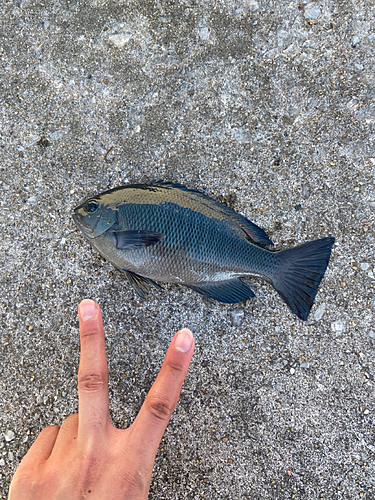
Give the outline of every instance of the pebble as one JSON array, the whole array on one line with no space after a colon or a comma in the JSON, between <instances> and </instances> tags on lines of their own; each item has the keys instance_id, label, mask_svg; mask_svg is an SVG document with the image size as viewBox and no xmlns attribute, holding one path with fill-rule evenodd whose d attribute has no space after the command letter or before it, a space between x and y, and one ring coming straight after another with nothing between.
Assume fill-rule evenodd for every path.
<instances>
[{"instance_id":1,"label":"pebble","mask_svg":"<svg viewBox=\"0 0 375 500\"><path fill-rule=\"evenodd\" d=\"M9 442L13 440L15 436L14 432L11 430L7 430L4 435L6 443L7 442Z\"/></svg>"},{"instance_id":2,"label":"pebble","mask_svg":"<svg viewBox=\"0 0 375 500\"><path fill-rule=\"evenodd\" d=\"M352 42L352 46L355 47L359 42L360 44L361 39L357 36L354 36Z\"/></svg>"},{"instance_id":3,"label":"pebble","mask_svg":"<svg viewBox=\"0 0 375 500\"><path fill-rule=\"evenodd\" d=\"M209 40L210 36L210 32L208 28L209 27L204 26L198 29L198 33L202 41L203 40Z\"/></svg>"},{"instance_id":4,"label":"pebble","mask_svg":"<svg viewBox=\"0 0 375 500\"><path fill-rule=\"evenodd\" d=\"M326 307L326 303L321 303L317 308L314 314L314 318L317 322L318 321L323 317Z\"/></svg>"},{"instance_id":5,"label":"pebble","mask_svg":"<svg viewBox=\"0 0 375 500\"><path fill-rule=\"evenodd\" d=\"M9 451L8 453L8 457L9 461L13 461L14 457L14 456L13 452Z\"/></svg>"},{"instance_id":6,"label":"pebble","mask_svg":"<svg viewBox=\"0 0 375 500\"><path fill-rule=\"evenodd\" d=\"M121 33L119 34L113 35L108 38L107 43L114 46L120 49L124 47L128 42L130 39L132 35L131 33Z\"/></svg>"},{"instance_id":7,"label":"pebble","mask_svg":"<svg viewBox=\"0 0 375 500\"><path fill-rule=\"evenodd\" d=\"M0 466L4 466L5 464L5 462L3 458L1 458L0 461Z\"/></svg>"},{"instance_id":8,"label":"pebble","mask_svg":"<svg viewBox=\"0 0 375 500\"><path fill-rule=\"evenodd\" d=\"M369 330L367 333L369 337L375 339L375 331L373 330Z\"/></svg>"},{"instance_id":9,"label":"pebble","mask_svg":"<svg viewBox=\"0 0 375 500\"><path fill-rule=\"evenodd\" d=\"M301 368L308 369L309 367L309 363L307 362L302 362L300 365Z\"/></svg>"},{"instance_id":10,"label":"pebble","mask_svg":"<svg viewBox=\"0 0 375 500\"><path fill-rule=\"evenodd\" d=\"M367 263L361 263L360 265L361 269L365 271L369 269L370 265Z\"/></svg>"},{"instance_id":11,"label":"pebble","mask_svg":"<svg viewBox=\"0 0 375 500\"><path fill-rule=\"evenodd\" d=\"M239 308L231 311L230 310L230 314L232 319L232 323L235 325L239 325L243 322L244 316L244 310Z\"/></svg>"},{"instance_id":12,"label":"pebble","mask_svg":"<svg viewBox=\"0 0 375 500\"><path fill-rule=\"evenodd\" d=\"M348 325L346 320L342 319L341 319L331 323L331 330L334 332L338 332L342 333L347 332Z\"/></svg>"},{"instance_id":13,"label":"pebble","mask_svg":"<svg viewBox=\"0 0 375 500\"><path fill-rule=\"evenodd\" d=\"M307 19L315 20L320 16L321 12L321 11L320 7L316 5L312 6L312 4L308 4L307 7L307 8L304 14Z\"/></svg>"},{"instance_id":14,"label":"pebble","mask_svg":"<svg viewBox=\"0 0 375 500\"><path fill-rule=\"evenodd\" d=\"M290 373L291 375L295 374L295 369L293 368L290 369Z\"/></svg>"},{"instance_id":15,"label":"pebble","mask_svg":"<svg viewBox=\"0 0 375 500\"><path fill-rule=\"evenodd\" d=\"M310 193L309 188L307 184L302 184L301 187L301 194L304 199L307 199L309 197Z\"/></svg>"},{"instance_id":16,"label":"pebble","mask_svg":"<svg viewBox=\"0 0 375 500\"><path fill-rule=\"evenodd\" d=\"M37 198L35 197L31 197L27 200L30 205L35 206L37 202Z\"/></svg>"},{"instance_id":17,"label":"pebble","mask_svg":"<svg viewBox=\"0 0 375 500\"><path fill-rule=\"evenodd\" d=\"M254 12L259 9L259 3L257 1L253 0L248 0L247 2L247 6L250 10L250 11Z\"/></svg>"}]
</instances>

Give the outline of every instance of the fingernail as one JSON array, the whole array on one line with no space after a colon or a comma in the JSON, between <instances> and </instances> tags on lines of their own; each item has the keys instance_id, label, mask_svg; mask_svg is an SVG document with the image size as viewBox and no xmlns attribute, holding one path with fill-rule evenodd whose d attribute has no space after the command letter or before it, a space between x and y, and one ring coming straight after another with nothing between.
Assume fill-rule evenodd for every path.
<instances>
[{"instance_id":1,"label":"fingernail","mask_svg":"<svg viewBox=\"0 0 375 500\"><path fill-rule=\"evenodd\" d=\"M192 345L193 341L193 336L191 331L185 328L180 331L177 336L175 343L175 349L180 352L185 353L189 351Z\"/></svg>"},{"instance_id":2,"label":"fingernail","mask_svg":"<svg viewBox=\"0 0 375 500\"><path fill-rule=\"evenodd\" d=\"M93 318L96 314L96 305L94 301L88 299L83 301L82 301L80 305L80 316L83 322Z\"/></svg>"}]
</instances>

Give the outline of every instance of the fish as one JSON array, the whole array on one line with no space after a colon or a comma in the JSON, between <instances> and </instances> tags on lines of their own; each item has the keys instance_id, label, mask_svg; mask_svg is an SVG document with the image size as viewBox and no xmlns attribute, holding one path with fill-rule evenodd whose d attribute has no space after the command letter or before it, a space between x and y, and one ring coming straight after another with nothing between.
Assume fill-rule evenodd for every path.
<instances>
[{"instance_id":1,"label":"fish","mask_svg":"<svg viewBox=\"0 0 375 500\"><path fill-rule=\"evenodd\" d=\"M105 259L124 272L137 293L142 299L146 298L152 287L163 288L158 282L184 285L202 295L223 303L234 304L253 298L255 294L247 283L241 279L249 276L264 279L272 285L293 313L303 321L307 320L321 281L328 265L335 238L331 236L308 242L292 248L278 251L271 250L273 243L264 230L243 216L198 190L190 189L180 184L162 181L145 184L131 184L118 187L91 197L74 209L73 216L76 225L91 244Z\"/></svg>"}]
</instances>

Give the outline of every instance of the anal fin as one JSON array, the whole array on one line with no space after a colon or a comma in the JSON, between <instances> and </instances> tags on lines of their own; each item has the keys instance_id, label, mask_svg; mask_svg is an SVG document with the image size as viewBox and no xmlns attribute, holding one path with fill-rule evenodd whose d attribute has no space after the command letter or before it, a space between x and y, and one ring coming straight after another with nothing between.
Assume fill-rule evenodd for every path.
<instances>
[{"instance_id":1,"label":"anal fin","mask_svg":"<svg viewBox=\"0 0 375 500\"><path fill-rule=\"evenodd\" d=\"M195 284L184 284L198 293L223 303L236 303L248 300L250 298L255 297L255 295L248 285L238 278L228 280L215 282L210 282Z\"/></svg>"}]
</instances>

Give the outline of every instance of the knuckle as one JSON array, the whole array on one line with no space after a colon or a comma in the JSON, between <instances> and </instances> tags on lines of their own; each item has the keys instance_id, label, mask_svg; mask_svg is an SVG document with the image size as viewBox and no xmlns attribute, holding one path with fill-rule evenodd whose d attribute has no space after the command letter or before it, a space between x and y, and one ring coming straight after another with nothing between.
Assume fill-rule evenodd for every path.
<instances>
[{"instance_id":1,"label":"knuckle","mask_svg":"<svg viewBox=\"0 0 375 500\"><path fill-rule=\"evenodd\" d=\"M148 399L148 409L151 414L158 420L165 421L163 422L168 422L172 414L174 406L169 400L155 396Z\"/></svg>"},{"instance_id":2,"label":"knuckle","mask_svg":"<svg viewBox=\"0 0 375 500\"><path fill-rule=\"evenodd\" d=\"M89 324L85 324L82 328L81 331L81 335L83 338L92 337L99 334L100 333L100 329L97 323L94 322L90 324L90 322L87 323Z\"/></svg>"},{"instance_id":3,"label":"knuckle","mask_svg":"<svg viewBox=\"0 0 375 500\"><path fill-rule=\"evenodd\" d=\"M92 370L84 372L78 376L78 390L85 392L97 392L103 389L107 383L107 379L104 373L97 371Z\"/></svg>"},{"instance_id":4,"label":"knuckle","mask_svg":"<svg viewBox=\"0 0 375 500\"><path fill-rule=\"evenodd\" d=\"M19 470L17 470L13 478L10 486L9 495L9 499L22 498L22 494L29 490L30 486L32 482L32 477L30 473L24 473Z\"/></svg>"},{"instance_id":5,"label":"knuckle","mask_svg":"<svg viewBox=\"0 0 375 500\"><path fill-rule=\"evenodd\" d=\"M39 435L41 436L42 434L43 436L46 435L53 434L60 429L60 426L58 425L51 425L49 426L48 426L43 429L42 430Z\"/></svg>"},{"instance_id":6,"label":"knuckle","mask_svg":"<svg viewBox=\"0 0 375 500\"><path fill-rule=\"evenodd\" d=\"M180 374L182 373L184 369L184 365L181 363L172 359L168 361L168 368L175 374Z\"/></svg>"},{"instance_id":7,"label":"knuckle","mask_svg":"<svg viewBox=\"0 0 375 500\"><path fill-rule=\"evenodd\" d=\"M58 478L59 469L55 468L43 469L43 474L36 474L36 470L18 470L15 475L10 486L9 496L9 500L25 498L45 498L43 495L49 488L54 489Z\"/></svg>"},{"instance_id":8,"label":"knuckle","mask_svg":"<svg viewBox=\"0 0 375 500\"><path fill-rule=\"evenodd\" d=\"M126 498L131 498L131 495L137 494L141 495L148 491L149 487L149 480L146 473L141 466L139 467L124 471L122 479L123 485L125 490L127 494Z\"/></svg>"},{"instance_id":9,"label":"knuckle","mask_svg":"<svg viewBox=\"0 0 375 500\"><path fill-rule=\"evenodd\" d=\"M63 423L68 424L76 424L78 421L78 413L73 413L66 418Z\"/></svg>"},{"instance_id":10,"label":"knuckle","mask_svg":"<svg viewBox=\"0 0 375 500\"><path fill-rule=\"evenodd\" d=\"M69 415L63 422L61 425L60 431L62 430L64 431L73 427L78 427L78 413L74 413L74 414Z\"/></svg>"}]
</instances>

